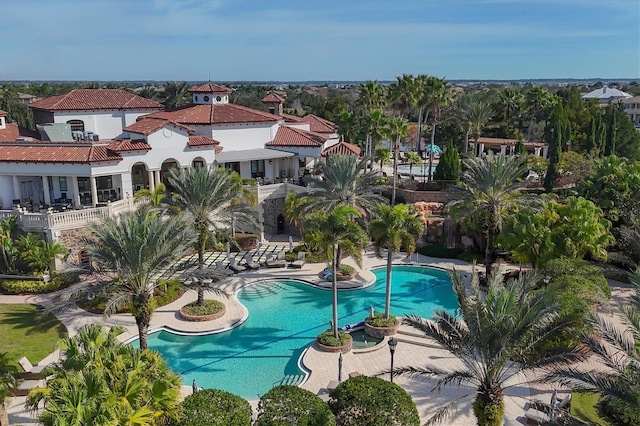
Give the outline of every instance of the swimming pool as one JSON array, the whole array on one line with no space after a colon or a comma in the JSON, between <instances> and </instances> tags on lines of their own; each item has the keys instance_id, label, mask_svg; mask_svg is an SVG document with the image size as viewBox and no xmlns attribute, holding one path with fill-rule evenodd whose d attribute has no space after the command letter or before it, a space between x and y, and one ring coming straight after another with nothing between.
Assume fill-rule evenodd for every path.
<instances>
[{"instance_id":1,"label":"swimming pool","mask_svg":"<svg viewBox=\"0 0 640 426\"><path fill-rule=\"evenodd\" d=\"M320 332L328 328L331 317L331 292L294 281L279 280L275 281L262 281L245 288L238 293L238 300L249 309L249 318L240 326L227 332L203 336L182 336L163 331L149 335L149 347L160 352L172 368L182 375L184 383L188 385L195 379L199 387L223 389L251 400L257 399L288 376L302 377L303 373L298 366L298 360L301 354ZM453 312L458 306L447 272L430 268L405 266L394 266L393 271L393 282L391 312L395 315L414 313L424 317L431 317L435 308L440 307ZM370 305L378 312L384 310L385 290L385 268L373 269L377 282L368 288L339 293L339 326L361 321L368 315Z\"/></svg>"}]
</instances>

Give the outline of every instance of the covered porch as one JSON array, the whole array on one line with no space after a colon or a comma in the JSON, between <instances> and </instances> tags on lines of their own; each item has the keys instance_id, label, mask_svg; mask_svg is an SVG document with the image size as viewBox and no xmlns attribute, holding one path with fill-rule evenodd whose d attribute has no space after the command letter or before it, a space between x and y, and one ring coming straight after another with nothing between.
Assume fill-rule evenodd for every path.
<instances>
[{"instance_id":1,"label":"covered porch","mask_svg":"<svg viewBox=\"0 0 640 426\"><path fill-rule=\"evenodd\" d=\"M235 151L226 151L216 154L216 163L220 166L235 171L243 178L252 178L264 185L276 183L291 182L297 181L300 175L299 170L299 161L294 153L286 152L272 149L258 148L258 149Z\"/></svg>"}]
</instances>

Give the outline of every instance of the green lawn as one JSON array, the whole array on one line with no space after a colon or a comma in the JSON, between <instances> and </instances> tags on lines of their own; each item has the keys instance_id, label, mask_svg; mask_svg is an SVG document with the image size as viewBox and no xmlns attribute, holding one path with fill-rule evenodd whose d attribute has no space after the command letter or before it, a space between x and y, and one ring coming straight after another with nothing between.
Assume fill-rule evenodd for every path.
<instances>
[{"instance_id":1,"label":"green lawn","mask_svg":"<svg viewBox=\"0 0 640 426\"><path fill-rule=\"evenodd\" d=\"M59 339L67 337L67 331L63 324L52 315L44 319L35 318L40 310L35 305L19 304L0 304L0 334L2 341L0 352L8 352L10 360L16 363L22 356L26 356L34 365L55 350Z\"/></svg>"},{"instance_id":2,"label":"green lawn","mask_svg":"<svg viewBox=\"0 0 640 426\"><path fill-rule=\"evenodd\" d=\"M587 421L600 426L611 426L611 423L601 417L600 416L598 408L596 406L599 400L599 395L589 393L573 392L571 403L571 413L583 421Z\"/></svg>"}]
</instances>

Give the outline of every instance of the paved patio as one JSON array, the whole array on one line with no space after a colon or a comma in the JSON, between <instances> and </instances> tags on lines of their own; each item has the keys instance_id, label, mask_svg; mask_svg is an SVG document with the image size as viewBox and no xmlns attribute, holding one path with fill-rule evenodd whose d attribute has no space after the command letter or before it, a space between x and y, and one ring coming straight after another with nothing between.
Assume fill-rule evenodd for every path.
<instances>
[{"instance_id":1,"label":"paved patio","mask_svg":"<svg viewBox=\"0 0 640 426\"><path fill-rule=\"evenodd\" d=\"M196 299L196 292L188 291L178 300L160 308L154 313L151 329L166 327L181 332L209 333L228 329L241 323L247 314L246 310L233 296L226 298L208 292L205 297L221 300L226 306L225 315L220 319L204 322L190 322L182 320L177 313L180 307ZM417 404L422 422L428 419L435 410L454 398L470 391L470 396L463 400L454 419L447 420L446 425L466 425L475 423L471 407L473 399L473 389L460 389L450 388L438 393L431 392L434 382L398 377L394 380L407 390ZM252 284L268 287L273 279L301 279L315 285L323 285L319 274L326 265L308 263L300 269L284 268L247 271L231 276L219 287L232 295L244 286ZM406 335L397 335L399 342L395 357L395 365L436 365L441 368L455 368L459 362L449 354L426 340ZM321 394L329 382L337 379L337 355L318 351L312 346L307 352L303 360L304 364L311 372L309 379L302 385L305 389ZM76 308L58 316L68 329L70 335L74 335L84 324L123 325L128 331L119 337L123 341L138 336L133 316L121 314L107 318ZM379 346L380 350L363 353L350 353L345 355L343 372L345 379L353 370L368 375L378 375L389 367L390 355L385 341ZM506 397L505 425L522 424L522 418L530 392L528 386L520 384L510 389L510 393L520 397ZM455 259L439 259L414 254L410 260L403 255L397 255L393 262L399 264L414 263L445 269L456 269L465 274L471 273L473 267L469 263ZM363 255L363 269L358 268L351 259L344 260L359 271L356 283L361 286L372 284L375 278L369 269L386 265L384 259L376 258L371 250ZM8 402L11 424L35 424L30 414L24 412L24 398L14 398ZM50 295L34 295L30 296L1 296L0 303L30 303L50 306ZM263 244L258 255L263 259L269 253L289 249L289 243ZM206 256L207 265L226 260L226 252ZM550 397L551 390L536 389L536 398L546 400ZM49 363L58 359L60 353L54 352L40 363ZM169 268L161 273L162 278L175 277L176 271ZM182 392L185 396L191 393L191 386L183 386ZM252 253L238 253L238 258ZM518 268L506 264L505 269ZM257 406L256 401L251 401L253 408ZM193 257L182 262L193 262Z\"/></svg>"}]
</instances>

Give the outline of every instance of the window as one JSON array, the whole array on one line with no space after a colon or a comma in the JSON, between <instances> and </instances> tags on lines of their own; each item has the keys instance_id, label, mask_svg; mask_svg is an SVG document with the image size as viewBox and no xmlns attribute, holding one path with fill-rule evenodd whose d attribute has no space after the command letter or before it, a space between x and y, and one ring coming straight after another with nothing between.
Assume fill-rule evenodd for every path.
<instances>
[{"instance_id":1,"label":"window","mask_svg":"<svg viewBox=\"0 0 640 426\"><path fill-rule=\"evenodd\" d=\"M204 96L203 98L204 102L209 102L210 99L209 96Z\"/></svg>"},{"instance_id":2,"label":"window","mask_svg":"<svg viewBox=\"0 0 640 426\"><path fill-rule=\"evenodd\" d=\"M195 159L197 160L193 160L192 167L197 169L206 167L205 166L205 164L203 160Z\"/></svg>"},{"instance_id":3,"label":"window","mask_svg":"<svg viewBox=\"0 0 640 426\"><path fill-rule=\"evenodd\" d=\"M227 162L229 163L225 163L225 168L229 170L234 171L239 174L240 174L240 163L238 162Z\"/></svg>"},{"instance_id":4,"label":"window","mask_svg":"<svg viewBox=\"0 0 640 426\"><path fill-rule=\"evenodd\" d=\"M97 189L99 190L112 189L112 176L104 176L102 177L97 177L96 179Z\"/></svg>"},{"instance_id":5,"label":"window","mask_svg":"<svg viewBox=\"0 0 640 426\"><path fill-rule=\"evenodd\" d=\"M78 259L81 266L91 266L91 259L87 252L88 251L82 250L78 253Z\"/></svg>"},{"instance_id":6,"label":"window","mask_svg":"<svg viewBox=\"0 0 640 426\"><path fill-rule=\"evenodd\" d=\"M268 110L269 113L271 114L275 114L275 107L269 107Z\"/></svg>"},{"instance_id":7,"label":"window","mask_svg":"<svg viewBox=\"0 0 640 426\"><path fill-rule=\"evenodd\" d=\"M221 102L222 101L222 97L221 96L217 96L216 99L217 102Z\"/></svg>"},{"instance_id":8,"label":"window","mask_svg":"<svg viewBox=\"0 0 640 426\"><path fill-rule=\"evenodd\" d=\"M67 182L66 176L61 176L60 178L59 176L59 181L60 191L68 191Z\"/></svg>"},{"instance_id":9,"label":"window","mask_svg":"<svg viewBox=\"0 0 640 426\"><path fill-rule=\"evenodd\" d=\"M82 120L70 120L66 123L69 124L72 132L77 131L79 131L84 132L85 128L84 123Z\"/></svg>"},{"instance_id":10,"label":"window","mask_svg":"<svg viewBox=\"0 0 640 426\"><path fill-rule=\"evenodd\" d=\"M198 97L196 94L195 98L195 102L198 102Z\"/></svg>"},{"instance_id":11,"label":"window","mask_svg":"<svg viewBox=\"0 0 640 426\"><path fill-rule=\"evenodd\" d=\"M254 160L252 161L251 162L251 177L254 178L262 177L263 179L265 176L265 164L264 160Z\"/></svg>"}]
</instances>

